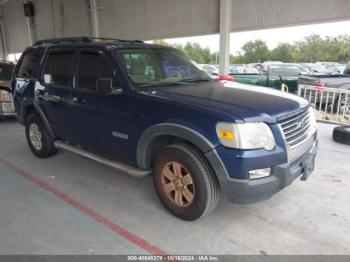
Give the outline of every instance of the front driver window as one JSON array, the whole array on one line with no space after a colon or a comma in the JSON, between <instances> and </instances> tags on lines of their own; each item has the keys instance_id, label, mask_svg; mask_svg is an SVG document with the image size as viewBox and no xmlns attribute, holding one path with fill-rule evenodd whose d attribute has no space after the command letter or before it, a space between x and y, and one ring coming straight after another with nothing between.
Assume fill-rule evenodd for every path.
<instances>
[{"instance_id":1,"label":"front driver window","mask_svg":"<svg viewBox=\"0 0 350 262\"><path fill-rule=\"evenodd\" d=\"M98 79L113 79L113 73L112 71L101 58L98 54L85 52L81 54L79 67L78 88L92 91L96 91Z\"/></svg>"}]
</instances>

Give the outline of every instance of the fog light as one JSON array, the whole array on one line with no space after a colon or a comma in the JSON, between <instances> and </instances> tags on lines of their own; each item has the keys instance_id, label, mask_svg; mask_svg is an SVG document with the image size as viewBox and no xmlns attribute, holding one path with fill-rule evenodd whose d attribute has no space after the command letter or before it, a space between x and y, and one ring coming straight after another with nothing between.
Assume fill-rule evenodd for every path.
<instances>
[{"instance_id":1,"label":"fog light","mask_svg":"<svg viewBox=\"0 0 350 262\"><path fill-rule=\"evenodd\" d=\"M249 178L252 179L256 179L266 177L270 175L271 175L271 168L267 168L263 169L260 169L249 171Z\"/></svg>"}]
</instances>

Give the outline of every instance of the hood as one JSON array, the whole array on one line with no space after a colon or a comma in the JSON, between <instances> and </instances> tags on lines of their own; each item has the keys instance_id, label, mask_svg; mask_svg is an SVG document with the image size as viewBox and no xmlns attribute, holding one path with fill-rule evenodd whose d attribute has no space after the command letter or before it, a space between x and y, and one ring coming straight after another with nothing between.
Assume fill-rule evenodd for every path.
<instances>
[{"instance_id":1,"label":"hood","mask_svg":"<svg viewBox=\"0 0 350 262\"><path fill-rule=\"evenodd\" d=\"M265 88L257 86L242 84L232 82L225 84L218 81L210 81L208 82L202 82L194 84L188 84L177 86L163 87L152 92L152 95L191 105L198 105L204 107L208 110L213 109L226 112L240 118L245 121L262 121L270 123L274 123L281 117L299 110L308 107L308 102L304 99L295 95L289 94L269 88Z\"/></svg>"}]
</instances>

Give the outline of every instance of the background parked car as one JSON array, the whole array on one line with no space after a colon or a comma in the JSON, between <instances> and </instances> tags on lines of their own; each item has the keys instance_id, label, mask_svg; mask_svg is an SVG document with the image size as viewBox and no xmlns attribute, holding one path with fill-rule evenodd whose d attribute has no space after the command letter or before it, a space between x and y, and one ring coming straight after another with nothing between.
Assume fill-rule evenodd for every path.
<instances>
[{"instance_id":1,"label":"background parked car","mask_svg":"<svg viewBox=\"0 0 350 262\"><path fill-rule=\"evenodd\" d=\"M297 82L300 74L309 74L310 72L305 69L297 64L277 63L279 64L267 64L267 70L265 74L259 74L255 73L251 74L231 74L235 79L238 82L256 85L275 88L276 89L281 89L281 84L287 84L289 92L293 93L297 93Z\"/></svg>"},{"instance_id":2,"label":"background parked car","mask_svg":"<svg viewBox=\"0 0 350 262\"><path fill-rule=\"evenodd\" d=\"M298 81L298 85L304 85L313 86L321 90L325 88L329 88L342 89L350 90L350 76L342 74L327 74L325 75L300 75ZM320 95L316 98L317 93L313 94L309 100L314 101L318 103L335 105L332 109L335 109L339 103L340 98L340 107L345 106L348 102L349 98L344 95L340 95L333 93L326 94L322 96ZM301 96L304 96L304 93L302 91Z\"/></svg>"},{"instance_id":3,"label":"background parked car","mask_svg":"<svg viewBox=\"0 0 350 262\"><path fill-rule=\"evenodd\" d=\"M12 63L8 61L0 61L0 120L6 117L15 115L15 111L12 99L12 96L10 87L10 83L12 75L13 70L15 65Z\"/></svg>"},{"instance_id":4,"label":"background parked car","mask_svg":"<svg viewBox=\"0 0 350 262\"><path fill-rule=\"evenodd\" d=\"M350 75L350 63L348 63L345 68L343 73L349 75Z\"/></svg>"},{"instance_id":5,"label":"background parked car","mask_svg":"<svg viewBox=\"0 0 350 262\"><path fill-rule=\"evenodd\" d=\"M218 76L219 72L218 73L218 68L213 65L205 64L200 64L198 65L210 75L213 76Z\"/></svg>"}]
</instances>

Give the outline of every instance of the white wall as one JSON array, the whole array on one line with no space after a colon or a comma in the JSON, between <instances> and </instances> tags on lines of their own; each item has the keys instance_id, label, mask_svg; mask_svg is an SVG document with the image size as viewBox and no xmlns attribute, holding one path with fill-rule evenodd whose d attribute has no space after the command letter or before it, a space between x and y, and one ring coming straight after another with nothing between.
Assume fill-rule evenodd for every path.
<instances>
[{"instance_id":1,"label":"white wall","mask_svg":"<svg viewBox=\"0 0 350 262\"><path fill-rule=\"evenodd\" d=\"M125 39L140 39L145 40L219 33L219 0L97 0L97 5L101 8L97 11L100 32L100 36ZM232 31L241 31L301 24L350 19L350 0L233 0ZM33 0L36 14L33 27L35 40L56 37L91 35L91 23L89 7L89 0ZM23 12L23 0L9 0L1 6L5 28L5 39L8 53L21 52L29 43L26 22Z\"/></svg>"}]
</instances>

